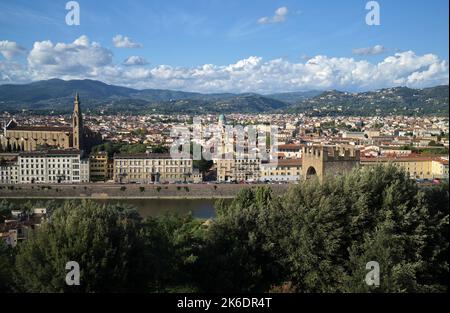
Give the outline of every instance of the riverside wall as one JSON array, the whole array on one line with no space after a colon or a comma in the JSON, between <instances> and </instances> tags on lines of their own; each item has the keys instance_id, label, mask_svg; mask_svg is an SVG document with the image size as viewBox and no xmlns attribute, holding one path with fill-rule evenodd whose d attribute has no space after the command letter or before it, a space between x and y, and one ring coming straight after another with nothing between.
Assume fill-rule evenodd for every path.
<instances>
[{"instance_id":1,"label":"riverside wall","mask_svg":"<svg viewBox=\"0 0 450 313\"><path fill-rule=\"evenodd\" d=\"M151 184L109 184L91 183L89 184L32 184L0 185L0 199L14 198L35 199L81 198L102 199L165 199L202 199L233 198L241 189L248 188L254 188L258 186L269 186L277 196L288 190L289 184L201 184L159 184L155 185Z\"/></svg>"}]
</instances>

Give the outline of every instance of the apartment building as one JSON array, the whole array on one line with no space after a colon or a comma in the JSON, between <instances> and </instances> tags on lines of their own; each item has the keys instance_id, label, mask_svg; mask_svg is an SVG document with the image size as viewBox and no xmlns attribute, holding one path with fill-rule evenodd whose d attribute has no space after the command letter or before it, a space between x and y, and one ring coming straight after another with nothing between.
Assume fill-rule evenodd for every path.
<instances>
[{"instance_id":1,"label":"apartment building","mask_svg":"<svg viewBox=\"0 0 450 313\"><path fill-rule=\"evenodd\" d=\"M438 157L410 156L404 157L388 157L366 158L361 158L361 166L373 166L379 164L392 164L401 168L409 174L411 178L418 179L448 178L448 158Z\"/></svg>"},{"instance_id":2,"label":"apartment building","mask_svg":"<svg viewBox=\"0 0 450 313\"><path fill-rule=\"evenodd\" d=\"M13 184L17 183L17 168L18 170L17 163L17 157L10 159L6 159L0 158L0 184Z\"/></svg>"},{"instance_id":3,"label":"apartment building","mask_svg":"<svg viewBox=\"0 0 450 313\"><path fill-rule=\"evenodd\" d=\"M120 154L114 156L114 179L116 182L127 183L143 183L166 182L190 182L194 181L193 168L193 161L190 159L178 159L172 158L170 154L144 153L139 154Z\"/></svg>"},{"instance_id":4,"label":"apartment building","mask_svg":"<svg viewBox=\"0 0 450 313\"><path fill-rule=\"evenodd\" d=\"M281 182L291 182L300 181L301 177L302 161L301 159L281 159L276 162L266 163L262 163L260 166L260 173L261 171L260 181Z\"/></svg>"},{"instance_id":5,"label":"apartment building","mask_svg":"<svg viewBox=\"0 0 450 313\"><path fill-rule=\"evenodd\" d=\"M303 145L297 144L284 144L282 145L278 145L277 149L276 149L278 154L278 158L294 159L298 159L301 158Z\"/></svg>"},{"instance_id":6,"label":"apartment building","mask_svg":"<svg viewBox=\"0 0 450 313\"><path fill-rule=\"evenodd\" d=\"M80 151L76 150L49 150L47 151L37 151L23 152L19 153L17 160L17 183L84 183L89 182L89 159L82 159Z\"/></svg>"},{"instance_id":7,"label":"apartment building","mask_svg":"<svg viewBox=\"0 0 450 313\"><path fill-rule=\"evenodd\" d=\"M217 172L217 181L222 182L229 182L252 181L256 181L260 179L260 170L261 160L258 158L250 158L245 157L241 158L229 158L213 160L216 166Z\"/></svg>"},{"instance_id":8,"label":"apartment building","mask_svg":"<svg viewBox=\"0 0 450 313\"><path fill-rule=\"evenodd\" d=\"M90 179L92 181L106 181L110 176L109 177L108 166L109 160L107 152L103 151L99 151L101 152L92 153L89 157Z\"/></svg>"},{"instance_id":9,"label":"apartment building","mask_svg":"<svg viewBox=\"0 0 450 313\"><path fill-rule=\"evenodd\" d=\"M432 161L432 169L433 177L435 178L444 179L448 179L449 177L449 161L448 157L442 157L436 159Z\"/></svg>"}]
</instances>

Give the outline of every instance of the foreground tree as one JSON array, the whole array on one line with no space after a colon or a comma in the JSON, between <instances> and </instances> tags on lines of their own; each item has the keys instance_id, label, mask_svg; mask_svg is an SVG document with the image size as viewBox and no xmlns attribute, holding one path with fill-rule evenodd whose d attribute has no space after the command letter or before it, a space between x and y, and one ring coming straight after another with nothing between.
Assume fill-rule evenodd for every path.
<instances>
[{"instance_id":1,"label":"foreground tree","mask_svg":"<svg viewBox=\"0 0 450 313\"><path fill-rule=\"evenodd\" d=\"M270 284L273 290L283 290L282 286L289 286L289 290L300 292L423 292L444 291L448 289L448 207L448 185L429 188L420 188L401 170L393 166L356 170L346 175L328 178L322 183L310 180L293 187L282 198L274 197L269 189L243 190L230 205L219 204L218 217L206 236L207 249L202 259L206 269L205 280L199 283L205 291L267 291ZM376 261L380 266L380 287L368 286L365 281L366 263ZM212 278L219 278L217 283Z\"/></svg>"},{"instance_id":2,"label":"foreground tree","mask_svg":"<svg viewBox=\"0 0 450 313\"><path fill-rule=\"evenodd\" d=\"M196 279L194 275L197 264L199 252L203 246L205 231L207 226L201 220L195 219L190 215L186 216L170 215L165 215L161 216L148 218L143 224L144 242L144 257L146 261L146 266L152 270L148 271L148 291L155 292L193 292L199 290L195 284Z\"/></svg>"},{"instance_id":3,"label":"foreground tree","mask_svg":"<svg viewBox=\"0 0 450 313\"><path fill-rule=\"evenodd\" d=\"M0 240L0 293L10 292L14 291L13 286L13 280L12 278L14 262L14 252L11 248L7 247L3 240Z\"/></svg>"},{"instance_id":4,"label":"foreground tree","mask_svg":"<svg viewBox=\"0 0 450 313\"><path fill-rule=\"evenodd\" d=\"M322 184L315 182L307 182L291 190L286 198L285 205L292 213L292 235L287 241L287 268L291 270L290 277L298 291L305 292L409 292L442 291L449 287L445 279L448 275L448 258L443 253L448 253L448 189L444 186L426 189L420 188L401 170L393 166L383 166L355 171L342 177L335 177L327 180ZM380 263L380 274L381 278L379 287L368 286L365 281L366 265L370 260Z\"/></svg>"},{"instance_id":5,"label":"foreground tree","mask_svg":"<svg viewBox=\"0 0 450 313\"><path fill-rule=\"evenodd\" d=\"M18 254L16 258L16 281L22 291L31 292L113 292L142 290L146 283L147 278L145 264L142 255L143 242L140 227L140 219L136 211L116 206L102 206L89 201L83 201L82 203L66 202L63 207L56 209L53 213L50 221L43 224L37 231L32 233L30 238L19 246ZM81 282L80 286L68 286L64 280L68 271L64 268L69 261L79 262Z\"/></svg>"},{"instance_id":6,"label":"foreground tree","mask_svg":"<svg viewBox=\"0 0 450 313\"><path fill-rule=\"evenodd\" d=\"M288 229L279 225L284 223L278 219L283 217L283 209L279 204L278 199L274 199L271 190L267 188L259 188L255 189L243 189L229 206L222 201L217 204L217 218L208 230L205 239L205 245L198 263L197 274L200 290L211 292L260 292L268 290L270 286L279 282L282 276L280 262L283 256L280 252L280 243L288 234Z\"/></svg>"}]
</instances>

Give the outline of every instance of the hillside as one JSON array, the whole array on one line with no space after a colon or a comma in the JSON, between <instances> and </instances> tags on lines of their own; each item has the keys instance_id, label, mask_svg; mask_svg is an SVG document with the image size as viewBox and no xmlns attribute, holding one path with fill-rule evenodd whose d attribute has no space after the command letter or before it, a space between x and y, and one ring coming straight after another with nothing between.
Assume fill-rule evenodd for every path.
<instances>
[{"instance_id":1,"label":"hillside","mask_svg":"<svg viewBox=\"0 0 450 313\"><path fill-rule=\"evenodd\" d=\"M287 111L291 113L296 113L310 111L316 114L323 115L343 114L351 115L404 114L408 115L417 114L431 114L446 115L449 111L449 85L445 85L422 89L413 89L405 87L399 87L382 89L375 91L356 93L350 93L333 90L324 92L317 96L300 101L288 108Z\"/></svg>"},{"instance_id":2,"label":"hillside","mask_svg":"<svg viewBox=\"0 0 450 313\"><path fill-rule=\"evenodd\" d=\"M292 104L299 102L299 101L307 99L320 95L323 91L315 90L311 90L313 91L295 92L291 92L281 93L271 94L267 95L267 97L281 101Z\"/></svg>"},{"instance_id":3,"label":"hillside","mask_svg":"<svg viewBox=\"0 0 450 313\"><path fill-rule=\"evenodd\" d=\"M359 93L351 93L334 90L322 92L320 91L292 92L263 95L252 93L239 94L225 93L202 94L202 93L155 89L138 90L131 88L109 85L99 81L89 80L74 80L66 81L58 79L52 79L20 85L0 85L0 111L17 112L23 110L28 110L39 113L69 113L75 92L79 92L83 105L84 110L94 112L115 113L124 112L136 114L143 113L185 113L189 114L208 113L261 113L265 112L308 113L319 115L335 115L339 114L352 115L399 114L448 114L449 108L449 90L448 85L421 89L412 89L404 87L397 87Z\"/></svg>"},{"instance_id":4,"label":"hillside","mask_svg":"<svg viewBox=\"0 0 450 313\"><path fill-rule=\"evenodd\" d=\"M188 113L195 113L199 110L210 112L238 112L242 109L246 112L263 112L286 107L287 103L255 94L241 94L225 93L207 94L169 90L153 89L140 90L106 84L100 81L88 80L74 80L66 81L58 79L52 79L20 85L0 85L0 110L14 112L22 110L29 110L43 112L58 112L63 113L68 112L72 109L67 103L71 103L76 91L80 94L84 109L96 111L100 110L112 112L128 112L145 113L157 111L163 113L183 112Z\"/></svg>"}]
</instances>

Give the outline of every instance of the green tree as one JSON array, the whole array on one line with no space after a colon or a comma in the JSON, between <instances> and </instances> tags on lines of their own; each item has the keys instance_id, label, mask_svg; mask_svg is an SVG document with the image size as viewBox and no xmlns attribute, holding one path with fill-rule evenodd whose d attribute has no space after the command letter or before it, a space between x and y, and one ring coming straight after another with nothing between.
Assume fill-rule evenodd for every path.
<instances>
[{"instance_id":1,"label":"green tree","mask_svg":"<svg viewBox=\"0 0 450 313\"><path fill-rule=\"evenodd\" d=\"M118 206L102 206L90 201L79 202L68 202L54 211L49 222L44 223L29 239L19 246L18 254L16 260L16 278L21 290L29 292L113 292L142 290L147 278L146 272L145 261L142 257L143 242L140 230L140 219L136 211ZM81 286L67 286L65 282L66 271L65 266L68 261L77 261L80 266Z\"/></svg>"},{"instance_id":2,"label":"green tree","mask_svg":"<svg viewBox=\"0 0 450 313\"><path fill-rule=\"evenodd\" d=\"M149 290L156 292L188 292L197 291L197 287L195 283L196 279L193 274L197 266L198 256L199 252L203 246L203 240L206 227L201 220L193 219L191 215L186 216L170 215L165 215L155 218L148 218L145 222L143 226L145 242L145 259L148 260L147 265L154 269L149 279L150 283Z\"/></svg>"},{"instance_id":3,"label":"green tree","mask_svg":"<svg viewBox=\"0 0 450 313\"><path fill-rule=\"evenodd\" d=\"M193 166L195 169L199 169L200 172L204 173L208 171L213 165L213 161L211 160L205 160L202 156L202 159L200 160L193 160Z\"/></svg>"},{"instance_id":4,"label":"green tree","mask_svg":"<svg viewBox=\"0 0 450 313\"><path fill-rule=\"evenodd\" d=\"M14 291L13 282L13 276L14 256L14 252L12 248L6 246L3 240L0 240L0 293L10 292Z\"/></svg>"},{"instance_id":5,"label":"green tree","mask_svg":"<svg viewBox=\"0 0 450 313\"><path fill-rule=\"evenodd\" d=\"M5 219L9 218L11 214L11 210L15 207L12 204L4 199L1 201L0 202L0 223L3 223Z\"/></svg>"},{"instance_id":6,"label":"green tree","mask_svg":"<svg viewBox=\"0 0 450 313\"><path fill-rule=\"evenodd\" d=\"M286 280L291 281L299 292L408 292L441 291L448 289L448 284L443 277L448 277L448 264L443 253L448 253L448 192L421 189L402 171L393 166L384 167L380 166L355 171L343 177L328 178L322 185L317 182L306 182L292 189L285 198L285 203L292 215L288 220L292 235L286 241L286 267L290 272ZM365 266L368 261L378 261L381 269L381 286L375 289L368 286L364 280L366 272Z\"/></svg>"},{"instance_id":7,"label":"green tree","mask_svg":"<svg viewBox=\"0 0 450 313\"><path fill-rule=\"evenodd\" d=\"M213 165L213 161L204 159L203 154L203 149L205 148L191 141L190 144L190 152L192 157L194 153L194 151L199 151L201 154L201 159L199 160L193 160L193 168L198 169L201 173L205 174Z\"/></svg>"},{"instance_id":8,"label":"green tree","mask_svg":"<svg viewBox=\"0 0 450 313\"><path fill-rule=\"evenodd\" d=\"M161 145L154 145L156 146L152 146L151 149L152 153L169 153L169 148L165 146Z\"/></svg>"},{"instance_id":9,"label":"green tree","mask_svg":"<svg viewBox=\"0 0 450 313\"><path fill-rule=\"evenodd\" d=\"M202 271L197 275L200 290L211 292L248 292L267 291L272 284L280 283L281 273L281 268L279 263L280 241L287 234L288 230L284 228L279 228L276 222L281 215L282 209L274 199L270 188L260 188L253 190L244 188L228 206L224 201L217 202L217 218L208 230L205 240L205 247L202 251L198 267Z\"/></svg>"},{"instance_id":10,"label":"green tree","mask_svg":"<svg viewBox=\"0 0 450 313\"><path fill-rule=\"evenodd\" d=\"M322 184L316 180L309 180L292 187L283 197L274 197L268 189L242 190L230 205L221 200L216 204L218 217L207 233L205 248L199 262L204 271L199 283L203 291L268 291L270 286L290 286L288 290L300 292L442 292L448 289L448 184L438 187L420 188L402 170L392 166L378 166L354 171L343 176L328 177ZM381 268L381 285L376 289L365 284L366 265L369 261L377 261Z\"/></svg>"}]
</instances>

